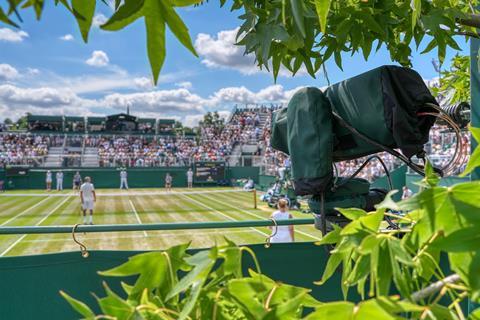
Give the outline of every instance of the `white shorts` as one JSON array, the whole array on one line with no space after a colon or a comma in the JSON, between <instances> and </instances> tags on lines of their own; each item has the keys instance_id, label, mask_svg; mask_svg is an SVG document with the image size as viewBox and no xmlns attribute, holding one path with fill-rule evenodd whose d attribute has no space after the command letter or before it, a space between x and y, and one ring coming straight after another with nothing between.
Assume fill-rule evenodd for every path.
<instances>
[{"instance_id":1,"label":"white shorts","mask_svg":"<svg viewBox=\"0 0 480 320\"><path fill-rule=\"evenodd\" d=\"M94 208L94 201L92 200L84 200L82 204L83 211L84 210L93 210Z\"/></svg>"}]
</instances>

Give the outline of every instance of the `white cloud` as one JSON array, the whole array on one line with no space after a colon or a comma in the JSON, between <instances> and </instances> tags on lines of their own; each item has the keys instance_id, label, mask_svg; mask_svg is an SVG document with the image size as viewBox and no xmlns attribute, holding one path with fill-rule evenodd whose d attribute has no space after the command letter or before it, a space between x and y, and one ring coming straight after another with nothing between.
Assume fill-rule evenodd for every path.
<instances>
[{"instance_id":1,"label":"white cloud","mask_svg":"<svg viewBox=\"0 0 480 320\"><path fill-rule=\"evenodd\" d=\"M27 68L27 73L30 75L35 76L40 74L40 70L35 68Z\"/></svg>"},{"instance_id":2,"label":"white cloud","mask_svg":"<svg viewBox=\"0 0 480 320\"><path fill-rule=\"evenodd\" d=\"M244 74L250 75L261 71L255 64L255 57L252 55L244 55L244 47L235 45L235 40L238 29L219 31L215 37L210 36L212 35L202 33L198 34L195 43L195 47L198 53L202 58L202 63L211 68L227 68L237 70Z\"/></svg>"},{"instance_id":3,"label":"white cloud","mask_svg":"<svg viewBox=\"0 0 480 320\"><path fill-rule=\"evenodd\" d=\"M65 34L65 35L59 38L60 40L67 41L73 41L74 39L73 35L69 34Z\"/></svg>"},{"instance_id":4,"label":"white cloud","mask_svg":"<svg viewBox=\"0 0 480 320\"><path fill-rule=\"evenodd\" d=\"M27 32L20 30L14 30L7 28L0 28L0 41L13 42L21 42L26 38L29 36Z\"/></svg>"},{"instance_id":5,"label":"white cloud","mask_svg":"<svg viewBox=\"0 0 480 320\"><path fill-rule=\"evenodd\" d=\"M182 81L184 82L179 82L175 83L175 87L176 86L180 88L190 89L194 86L193 85L190 81Z\"/></svg>"},{"instance_id":6,"label":"white cloud","mask_svg":"<svg viewBox=\"0 0 480 320\"><path fill-rule=\"evenodd\" d=\"M260 69L257 65L254 54L244 55L244 47L236 45L236 36L239 28L231 30L224 30L217 33L216 37L211 35L202 33L198 34L195 43L195 47L202 60L203 64L210 68L219 69L231 69L236 70L243 74L248 75L259 73L267 73L268 71L264 69ZM284 77L291 77L292 73L282 66L279 72L279 76ZM308 74L305 67L303 65L296 73L297 76L303 76Z\"/></svg>"},{"instance_id":7,"label":"white cloud","mask_svg":"<svg viewBox=\"0 0 480 320\"><path fill-rule=\"evenodd\" d=\"M296 88L292 90L285 90L283 86L279 85L271 85L257 92L252 91L243 86L239 87L228 87L220 89L210 96L209 101L209 105L219 105L227 103L237 103L241 104L258 103L286 103L299 88Z\"/></svg>"},{"instance_id":8,"label":"white cloud","mask_svg":"<svg viewBox=\"0 0 480 320\"><path fill-rule=\"evenodd\" d=\"M109 19L106 16L100 13L95 15L92 21L92 24L94 27L98 27L106 22Z\"/></svg>"},{"instance_id":9,"label":"white cloud","mask_svg":"<svg viewBox=\"0 0 480 320\"><path fill-rule=\"evenodd\" d=\"M133 80L137 88L141 89L142 90L150 90L154 88L152 80L146 77L141 77L137 78L134 78Z\"/></svg>"},{"instance_id":10,"label":"white cloud","mask_svg":"<svg viewBox=\"0 0 480 320\"><path fill-rule=\"evenodd\" d=\"M92 66L99 67L104 67L108 65L109 63L109 58L107 54L103 51L99 50L96 50L92 52L92 56L87 60L86 61L87 64Z\"/></svg>"},{"instance_id":11,"label":"white cloud","mask_svg":"<svg viewBox=\"0 0 480 320\"><path fill-rule=\"evenodd\" d=\"M15 68L8 64L0 64L0 82L1 80L5 81L12 80L18 77L19 75L19 73Z\"/></svg>"},{"instance_id":12,"label":"white cloud","mask_svg":"<svg viewBox=\"0 0 480 320\"><path fill-rule=\"evenodd\" d=\"M192 114L205 112L203 106L206 102L204 99L197 95L192 93L186 89L174 89L172 90L160 90L142 93L122 94L117 93L106 96L101 102L101 104L107 107L123 110L128 106L130 106L132 110L136 110L144 112L154 112L165 115Z\"/></svg>"},{"instance_id":13,"label":"white cloud","mask_svg":"<svg viewBox=\"0 0 480 320\"><path fill-rule=\"evenodd\" d=\"M0 85L0 105L1 117L17 118L27 112L35 114L58 115L58 114L77 115L91 115L90 106L97 106L96 101L84 99L79 97L74 93L69 90L65 90L48 87L32 88L21 88L10 84Z\"/></svg>"}]
</instances>

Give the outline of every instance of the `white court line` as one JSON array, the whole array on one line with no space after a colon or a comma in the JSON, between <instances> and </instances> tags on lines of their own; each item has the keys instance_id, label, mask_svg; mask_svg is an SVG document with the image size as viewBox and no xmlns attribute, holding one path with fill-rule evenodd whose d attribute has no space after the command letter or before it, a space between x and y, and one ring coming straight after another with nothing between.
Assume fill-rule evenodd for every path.
<instances>
[{"instance_id":1,"label":"white court line","mask_svg":"<svg viewBox=\"0 0 480 320\"><path fill-rule=\"evenodd\" d=\"M189 231L194 231L187 234L185 230L177 230L180 232L185 232L183 233L162 233L158 235L153 235L151 234L147 237L151 239L173 236L171 237L182 235L201 236L217 234L220 235L225 235L225 231L217 231L209 230L211 231L200 232L192 230L186 230ZM82 239L85 240L90 240L97 241L102 240L109 241L107 240L126 239L131 239L144 238L144 236L136 235L132 235L130 236L123 236L101 237L89 237L87 236ZM70 238L56 238L54 239L40 239L24 240L23 243L33 243L56 242L66 242L72 239ZM242 233L251 232L248 230L229 230L227 234L238 233ZM162 231L160 230L151 230L154 231Z\"/></svg>"},{"instance_id":2,"label":"white court line","mask_svg":"<svg viewBox=\"0 0 480 320\"><path fill-rule=\"evenodd\" d=\"M174 191L170 192L163 191L157 192L125 192L107 193L97 192L97 196L119 197L132 196L136 196L167 195L171 195L173 192L187 194L202 194L217 193L248 192L252 191L245 191L241 189L234 189L232 190L218 190L196 191L182 191L178 192ZM47 196L47 194L37 193L8 193L6 194L0 194L0 197L42 197ZM58 193L60 194L48 194L48 196L55 197L67 197L71 194L64 194Z\"/></svg>"},{"instance_id":3,"label":"white court line","mask_svg":"<svg viewBox=\"0 0 480 320\"><path fill-rule=\"evenodd\" d=\"M45 201L49 199L49 196L45 196L47 197L39 202L38 202L34 205L30 207L18 214L12 217L6 221L1 224L0 225L1 226L3 226L7 224L17 218L23 215L32 209L40 205Z\"/></svg>"},{"instance_id":4,"label":"white court line","mask_svg":"<svg viewBox=\"0 0 480 320\"><path fill-rule=\"evenodd\" d=\"M240 208L238 208L225 202L219 200L205 195L206 198L210 199L219 203L230 207L238 210L255 217L265 220L266 218L256 214L250 212ZM295 230L295 232L306 236L316 240L321 240L321 238L316 237L309 234L301 231L299 230Z\"/></svg>"},{"instance_id":5,"label":"white court line","mask_svg":"<svg viewBox=\"0 0 480 320\"><path fill-rule=\"evenodd\" d=\"M132 209L135 215L137 220L140 225L143 224L134 205L132 201L129 198L129 202ZM144 237L148 237L147 233L144 229L143 234L144 232Z\"/></svg>"},{"instance_id":6,"label":"white court line","mask_svg":"<svg viewBox=\"0 0 480 320\"><path fill-rule=\"evenodd\" d=\"M68 200L71 198L69 197L68 197L65 199L59 204L49 213L37 223L36 222L35 226L39 226L41 224L51 215L59 208ZM12 249L28 235L26 234L25 234L18 239L4 251L0 254L0 257L4 256L6 254Z\"/></svg>"},{"instance_id":7,"label":"white court line","mask_svg":"<svg viewBox=\"0 0 480 320\"><path fill-rule=\"evenodd\" d=\"M180 193L173 191L172 194L177 194L182 196L189 201L197 204L207 209L215 212L223 216L232 221L240 221L235 219L230 216L223 213L211 207L210 207L195 199L193 199L187 196L183 193ZM249 228L260 234L266 237L269 237L269 235L259 230L252 227Z\"/></svg>"}]
</instances>

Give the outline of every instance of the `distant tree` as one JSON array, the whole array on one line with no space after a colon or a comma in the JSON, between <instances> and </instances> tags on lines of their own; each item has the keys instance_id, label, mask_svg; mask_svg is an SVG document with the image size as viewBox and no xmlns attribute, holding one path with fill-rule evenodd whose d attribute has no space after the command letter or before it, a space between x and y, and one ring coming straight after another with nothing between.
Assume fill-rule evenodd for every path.
<instances>
[{"instance_id":1,"label":"distant tree","mask_svg":"<svg viewBox=\"0 0 480 320\"><path fill-rule=\"evenodd\" d=\"M12 125L13 123L13 121L9 118L5 118L4 123L6 125Z\"/></svg>"},{"instance_id":2,"label":"distant tree","mask_svg":"<svg viewBox=\"0 0 480 320\"><path fill-rule=\"evenodd\" d=\"M26 115L21 117L17 120L16 125L17 129L21 130L28 129L28 116L31 116L31 114L32 113L28 112L25 114Z\"/></svg>"},{"instance_id":3,"label":"distant tree","mask_svg":"<svg viewBox=\"0 0 480 320\"><path fill-rule=\"evenodd\" d=\"M201 120L202 126L211 126L215 124L214 122L214 118L211 112L208 112L204 115L203 120L202 122Z\"/></svg>"}]
</instances>

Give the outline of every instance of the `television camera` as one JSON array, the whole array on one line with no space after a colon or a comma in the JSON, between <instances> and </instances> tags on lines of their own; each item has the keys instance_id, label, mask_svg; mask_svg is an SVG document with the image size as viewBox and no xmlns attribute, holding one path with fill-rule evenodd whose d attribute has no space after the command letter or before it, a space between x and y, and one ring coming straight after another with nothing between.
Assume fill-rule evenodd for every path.
<instances>
[{"instance_id":1,"label":"television camera","mask_svg":"<svg viewBox=\"0 0 480 320\"><path fill-rule=\"evenodd\" d=\"M396 66L383 66L330 86L324 91L314 87L303 88L294 94L287 107L277 111L273 116L271 143L272 147L290 156L293 187L296 196L309 196L308 205L315 216L316 227L326 234L332 222L341 225L349 222L334 208L359 208L369 211L384 199L388 190L372 188L368 181L356 177L369 161L378 160L385 170L389 183L389 189L393 188L388 170L382 159L375 154L381 152L387 152L400 160L420 175L424 175L424 167L427 160L424 146L429 140L429 133L436 120L446 124L455 132L457 142L454 155L444 167L434 169L440 176L452 174L464 160L466 146L461 138L460 129L468 124L469 105L464 103L458 106L442 109L432 95L419 74L412 69ZM367 157L366 161L349 177L340 177L335 169L336 162ZM397 227L392 221L387 220L391 227Z\"/></svg>"}]
</instances>

